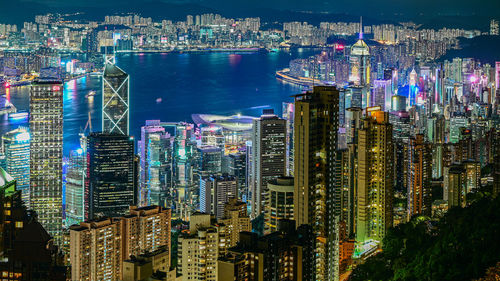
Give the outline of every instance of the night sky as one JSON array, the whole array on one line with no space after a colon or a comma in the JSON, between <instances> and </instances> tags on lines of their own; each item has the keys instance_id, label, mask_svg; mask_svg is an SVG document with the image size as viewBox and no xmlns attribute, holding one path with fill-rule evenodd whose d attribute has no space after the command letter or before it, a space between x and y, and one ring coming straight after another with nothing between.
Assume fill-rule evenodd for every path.
<instances>
[{"instance_id":1,"label":"night sky","mask_svg":"<svg viewBox=\"0 0 500 281\"><path fill-rule=\"evenodd\" d=\"M183 17L187 14L194 14L204 12L216 12L228 17L252 16L271 17L276 10L301 12L330 13L332 21L344 19L333 16L340 14L356 16L363 15L369 19L398 22L404 20L425 20L429 22L438 21L446 22L453 18L456 24L469 24L477 23L481 27L485 27L491 17L500 18L500 0L360 0L217 0L193 0L189 1L181 0L0 0L0 22L11 21L21 22L30 19L34 15L51 11L58 12L84 11L87 16L101 17L103 13L126 12L135 11L154 18L170 18ZM290 13L290 20L294 20L294 15ZM307 15L303 18L307 21Z\"/></svg>"}]
</instances>

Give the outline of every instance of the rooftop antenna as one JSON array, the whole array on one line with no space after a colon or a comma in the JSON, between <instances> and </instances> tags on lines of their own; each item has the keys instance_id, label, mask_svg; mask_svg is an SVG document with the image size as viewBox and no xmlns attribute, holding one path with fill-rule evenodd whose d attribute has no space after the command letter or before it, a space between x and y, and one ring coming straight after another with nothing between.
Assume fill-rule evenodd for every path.
<instances>
[{"instance_id":1,"label":"rooftop antenna","mask_svg":"<svg viewBox=\"0 0 500 281\"><path fill-rule=\"evenodd\" d=\"M363 38L363 30L362 15L360 18L360 26L359 35L359 39L362 40Z\"/></svg>"}]
</instances>

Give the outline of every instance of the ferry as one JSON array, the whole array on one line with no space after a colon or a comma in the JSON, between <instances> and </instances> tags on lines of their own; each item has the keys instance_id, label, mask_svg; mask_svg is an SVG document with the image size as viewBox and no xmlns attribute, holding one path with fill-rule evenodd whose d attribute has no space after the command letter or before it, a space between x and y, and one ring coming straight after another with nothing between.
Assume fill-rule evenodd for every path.
<instances>
[{"instance_id":1,"label":"ferry","mask_svg":"<svg viewBox=\"0 0 500 281\"><path fill-rule=\"evenodd\" d=\"M9 114L9 119L14 120L23 120L28 118L29 114L28 112L19 112L17 113L13 113Z\"/></svg>"},{"instance_id":2,"label":"ferry","mask_svg":"<svg viewBox=\"0 0 500 281\"><path fill-rule=\"evenodd\" d=\"M10 104L6 104L6 106L4 108L0 109L0 115L10 114L8 115L15 114L17 112L17 108L12 104L8 103Z\"/></svg>"}]
</instances>

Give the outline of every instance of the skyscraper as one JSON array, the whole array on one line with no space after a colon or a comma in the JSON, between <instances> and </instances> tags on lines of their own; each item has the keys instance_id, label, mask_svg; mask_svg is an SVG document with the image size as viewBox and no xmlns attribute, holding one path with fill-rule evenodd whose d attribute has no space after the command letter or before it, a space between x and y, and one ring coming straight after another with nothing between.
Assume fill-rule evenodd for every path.
<instances>
[{"instance_id":1,"label":"skyscraper","mask_svg":"<svg viewBox=\"0 0 500 281\"><path fill-rule=\"evenodd\" d=\"M356 241L361 243L371 240L381 242L386 233L387 229L393 225L393 206L392 202L393 198L393 161L394 155L392 139L392 126L389 122L388 112L378 111L371 111L368 107L366 119L362 120L361 128L358 132L358 143L357 200Z\"/></svg>"},{"instance_id":2,"label":"skyscraper","mask_svg":"<svg viewBox=\"0 0 500 281\"><path fill-rule=\"evenodd\" d=\"M30 132L31 136L30 143L30 207L37 212L39 221L41 224L54 239L57 243L61 242L62 222L62 167L63 145L63 85L59 78L48 77L46 78L40 78L32 83L30 94Z\"/></svg>"},{"instance_id":3,"label":"skyscraper","mask_svg":"<svg viewBox=\"0 0 500 281\"><path fill-rule=\"evenodd\" d=\"M279 177L279 178L268 181L268 191L269 193L266 199L264 220L265 224L265 234L268 234L277 231L278 227L278 221L284 219L293 220L294 216L293 215L294 185L292 177Z\"/></svg>"},{"instance_id":4,"label":"skyscraper","mask_svg":"<svg viewBox=\"0 0 500 281\"><path fill-rule=\"evenodd\" d=\"M99 133L92 133L88 136L87 143L87 172L85 186L85 218L86 220L104 216L111 217L125 214L131 205L135 205L136 201L136 172L134 160L134 141L128 136L119 134Z\"/></svg>"},{"instance_id":5,"label":"skyscraper","mask_svg":"<svg viewBox=\"0 0 500 281\"><path fill-rule=\"evenodd\" d=\"M89 222L83 222L79 225L75 225L70 228L70 249L71 271L71 276L73 280L120 280L122 274L121 261L121 245L120 226L119 222L109 218L102 219Z\"/></svg>"},{"instance_id":6,"label":"skyscraper","mask_svg":"<svg viewBox=\"0 0 500 281\"><path fill-rule=\"evenodd\" d=\"M270 180L286 174L286 120L282 119L275 115L273 110L264 110L263 115L258 119L254 120L252 139L252 152L253 178L251 184L252 202L252 219L258 216L263 212L265 197L267 194L267 182Z\"/></svg>"},{"instance_id":7,"label":"skyscraper","mask_svg":"<svg viewBox=\"0 0 500 281\"><path fill-rule=\"evenodd\" d=\"M237 182L235 177L226 175L221 176L213 175L209 177L203 177L200 181L200 211L204 213L210 214L214 214L217 219L221 219L224 215L224 205L230 201L228 200L237 198L238 194Z\"/></svg>"},{"instance_id":8,"label":"skyscraper","mask_svg":"<svg viewBox=\"0 0 500 281\"><path fill-rule=\"evenodd\" d=\"M409 142L409 146L407 150L407 159L408 167L407 171L408 175L407 191L408 207L408 218L419 214L429 216L431 215L432 195L431 181L432 177L432 148L430 144L424 141L424 135L418 133L414 138L410 138Z\"/></svg>"},{"instance_id":9,"label":"skyscraper","mask_svg":"<svg viewBox=\"0 0 500 281\"><path fill-rule=\"evenodd\" d=\"M70 152L66 175L66 203L65 214L66 226L70 226L74 224L78 224L85 220L84 205L85 193L86 159L86 155L82 148Z\"/></svg>"},{"instance_id":10,"label":"skyscraper","mask_svg":"<svg viewBox=\"0 0 500 281\"><path fill-rule=\"evenodd\" d=\"M333 280L335 275L335 215L334 196L336 185L335 181L336 175L336 160L338 121L339 91L335 87L315 86L311 92L295 96L294 141L295 170L294 175L294 214L297 225L308 224L312 226L314 235L313 267L313 280Z\"/></svg>"},{"instance_id":11,"label":"skyscraper","mask_svg":"<svg viewBox=\"0 0 500 281\"><path fill-rule=\"evenodd\" d=\"M363 37L362 24L360 24L359 40L351 47L349 59L350 63L350 67L349 82L353 82L355 86L360 86L364 87L370 84L370 50L367 44L363 41Z\"/></svg>"},{"instance_id":12,"label":"skyscraper","mask_svg":"<svg viewBox=\"0 0 500 281\"><path fill-rule=\"evenodd\" d=\"M30 190L29 186L30 176L30 136L28 130L22 127L16 129L5 133L2 137L2 144L6 159L6 170L16 181L16 189L22 192L21 197L26 207L30 208L29 201L30 203Z\"/></svg>"},{"instance_id":13,"label":"skyscraper","mask_svg":"<svg viewBox=\"0 0 500 281\"><path fill-rule=\"evenodd\" d=\"M102 131L108 133L116 133L125 135L129 135L129 75L120 68L114 64L114 58L110 57L107 57L104 69L102 81Z\"/></svg>"},{"instance_id":14,"label":"skyscraper","mask_svg":"<svg viewBox=\"0 0 500 281\"><path fill-rule=\"evenodd\" d=\"M282 117L286 120L287 128L286 146L287 150L286 160L287 162L287 176L293 176L294 168L293 163L294 165L293 137L294 115L294 103L283 102L283 106Z\"/></svg>"},{"instance_id":15,"label":"skyscraper","mask_svg":"<svg viewBox=\"0 0 500 281\"><path fill-rule=\"evenodd\" d=\"M172 145L170 135L161 124L160 120L146 120L145 126L141 127L141 140L137 142L140 155L140 188L138 201L139 205L159 205L165 207L167 190L172 187L172 162L171 155Z\"/></svg>"}]
</instances>

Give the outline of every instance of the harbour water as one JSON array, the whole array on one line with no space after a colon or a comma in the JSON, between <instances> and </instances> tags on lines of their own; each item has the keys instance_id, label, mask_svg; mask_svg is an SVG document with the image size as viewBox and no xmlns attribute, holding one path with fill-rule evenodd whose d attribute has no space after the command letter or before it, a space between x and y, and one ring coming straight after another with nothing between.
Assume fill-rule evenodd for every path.
<instances>
[{"instance_id":1,"label":"harbour water","mask_svg":"<svg viewBox=\"0 0 500 281\"><path fill-rule=\"evenodd\" d=\"M298 86L278 81L275 76L276 71L288 66L290 60L296 58L304 58L314 54L315 50L303 50L299 49L289 52L253 53L188 53L184 54L150 53L118 54L116 64L130 75L130 133L138 139L140 136L140 127L144 125L145 120L158 119L165 121L183 121L192 122L190 114L197 113L224 114L239 114L259 116L263 108L273 108L277 114L281 114L281 102L292 101L291 95L300 93L303 89ZM92 120L92 131L101 130L101 78L94 76L89 76L67 82L64 86L64 155L79 146L78 135L85 127L90 113ZM29 111L29 85L8 89L6 93L8 99L21 111ZM0 133L22 126L28 126L28 119L10 120L5 114L0 121ZM86 96L92 91L96 91L95 96L91 97Z\"/></svg>"}]
</instances>

